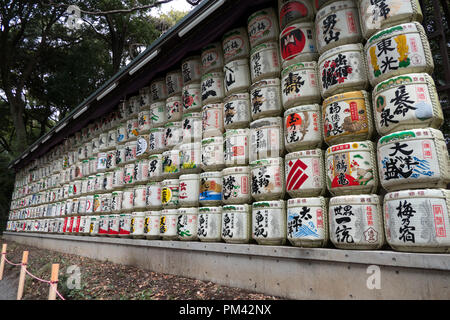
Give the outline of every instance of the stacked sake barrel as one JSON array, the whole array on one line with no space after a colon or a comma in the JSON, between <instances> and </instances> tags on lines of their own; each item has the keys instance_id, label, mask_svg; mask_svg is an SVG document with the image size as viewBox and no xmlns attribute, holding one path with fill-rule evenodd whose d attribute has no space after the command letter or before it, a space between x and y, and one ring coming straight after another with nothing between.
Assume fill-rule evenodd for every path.
<instances>
[{"instance_id":1,"label":"stacked sake barrel","mask_svg":"<svg viewBox=\"0 0 450 320\"><path fill-rule=\"evenodd\" d=\"M197 54L189 56L159 78L154 79L136 95L123 100L114 111L79 131L17 173L7 230L172 240L224 241L230 243L284 244L287 240L296 247L324 247L330 239L335 247L350 249L378 249L387 241L396 251L448 251L450 231L447 184L450 180L447 155L442 135L438 130L443 118L433 81L429 75L433 69L429 46L420 23L421 15L417 1L330 0L326 1L280 0L269 7L251 13L245 26L226 31Z\"/></svg>"},{"instance_id":2,"label":"stacked sake barrel","mask_svg":"<svg viewBox=\"0 0 450 320\"><path fill-rule=\"evenodd\" d=\"M377 144L379 174L381 185L388 193L384 197L384 227L388 244L395 250L426 252L445 252L450 250L449 203L449 191L445 189L450 178L449 173L448 153L442 133L438 130L444 119L434 83L430 75L434 68L430 47L424 30L420 23L422 16L419 1L414 1L384 1L371 5L370 1L361 1L359 8L363 35L367 41L365 47L365 53L368 63L368 77L373 88L372 97L375 125L380 137Z\"/></svg>"},{"instance_id":3,"label":"stacked sake barrel","mask_svg":"<svg viewBox=\"0 0 450 320\"><path fill-rule=\"evenodd\" d=\"M374 132L367 71L357 4L352 0L342 1L328 1L318 9L315 19L315 28L319 53L318 70L320 92L323 99L322 106L323 138L328 147L325 153L326 185L332 196L329 203L329 226L331 242L338 248L355 249L378 249L384 245L384 237L380 198L377 194L379 188L375 144L371 141Z\"/></svg>"}]
</instances>

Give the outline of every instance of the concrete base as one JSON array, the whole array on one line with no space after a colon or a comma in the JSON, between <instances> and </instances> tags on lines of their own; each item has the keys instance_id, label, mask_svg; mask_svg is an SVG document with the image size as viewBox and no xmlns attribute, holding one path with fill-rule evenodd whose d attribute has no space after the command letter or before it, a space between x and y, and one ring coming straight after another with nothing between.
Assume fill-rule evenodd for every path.
<instances>
[{"instance_id":1,"label":"concrete base","mask_svg":"<svg viewBox=\"0 0 450 320\"><path fill-rule=\"evenodd\" d=\"M269 246L238 244L144 240L96 237L38 234L21 234L5 232L4 239L42 248L123 264L136 266L157 272L173 274L217 283L225 285L292 299L450 299L450 254L440 254L407 253L390 251L357 251L322 248L318 249L301 248L286 246Z\"/></svg>"}]
</instances>

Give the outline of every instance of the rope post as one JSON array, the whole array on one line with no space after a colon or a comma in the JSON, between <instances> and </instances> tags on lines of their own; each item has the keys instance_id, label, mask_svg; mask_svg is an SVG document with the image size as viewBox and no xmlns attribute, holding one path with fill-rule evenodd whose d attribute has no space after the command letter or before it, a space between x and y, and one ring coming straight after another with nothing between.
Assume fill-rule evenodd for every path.
<instances>
[{"instance_id":1,"label":"rope post","mask_svg":"<svg viewBox=\"0 0 450 320\"><path fill-rule=\"evenodd\" d=\"M59 264L52 264L51 277L50 287L49 291L49 295L48 300L55 300L56 298L57 283L58 281Z\"/></svg>"},{"instance_id":2,"label":"rope post","mask_svg":"<svg viewBox=\"0 0 450 320\"><path fill-rule=\"evenodd\" d=\"M23 253L21 269L20 274L18 289L17 296L17 300L21 300L23 295L24 284L25 280L26 272L28 257L28 251L24 251Z\"/></svg>"},{"instance_id":3,"label":"rope post","mask_svg":"<svg viewBox=\"0 0 450 320\"><path fill-rule=\"evenodd\" d=\"M3 244L2 247L1 255L0 266L0 280L2 280L3 276L5 261L6 256L7 244Z\"/></svg>"}]
</instances>

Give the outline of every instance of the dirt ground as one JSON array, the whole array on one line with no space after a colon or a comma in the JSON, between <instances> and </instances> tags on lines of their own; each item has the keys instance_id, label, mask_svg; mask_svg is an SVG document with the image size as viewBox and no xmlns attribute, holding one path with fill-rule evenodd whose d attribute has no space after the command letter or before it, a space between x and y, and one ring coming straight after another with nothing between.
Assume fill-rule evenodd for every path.
<instances>
[{"instance_id":1,"label":"dirt ground","mask_svg":"<svg viewBox=\"0 0 450 320\"><path fill-rule=\"evenodd\" d=\"M58 290L66 300L180 300L277 300L282 298L247 291L241 289L223 286L210 282L197 280L173 275L153 272L135 267L99 261L83 257L23 245L8 241L7 259L15 264L21 262L23 251L29 250L28 265L28 271L40 278L49 280L51 272L51 263L60 263ZM16 299L18 278L21 266L15 266L5 265L4 278L0 283L0 300ZM27 276L26 279L23 300L44 300L48 298L49 284L42 283ZM74 265L78 266L80 273L79 289L73 288L77 284L75 275L76 271L68 274L68 268ZM5 242L0 237L0 247Z\"/></svg>"}]
</instances>

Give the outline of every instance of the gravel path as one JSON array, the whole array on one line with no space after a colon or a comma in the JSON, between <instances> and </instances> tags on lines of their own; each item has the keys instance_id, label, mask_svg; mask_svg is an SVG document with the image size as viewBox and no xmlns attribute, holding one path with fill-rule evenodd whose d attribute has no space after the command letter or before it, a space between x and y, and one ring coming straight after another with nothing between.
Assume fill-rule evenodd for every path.
<instances>
[{"instance_id":1,"label":"gravel path","mask_svg":"<svg viewBox=\"0 0 450 320\"><path fill-rule=\"evenodd\" d=\"M16 300L17 294L18 283L19 281L18 273L13 271L7 270L6 271L6 266L3 278L0 282L0 300Z\"/></svg>"}]
</instances>

